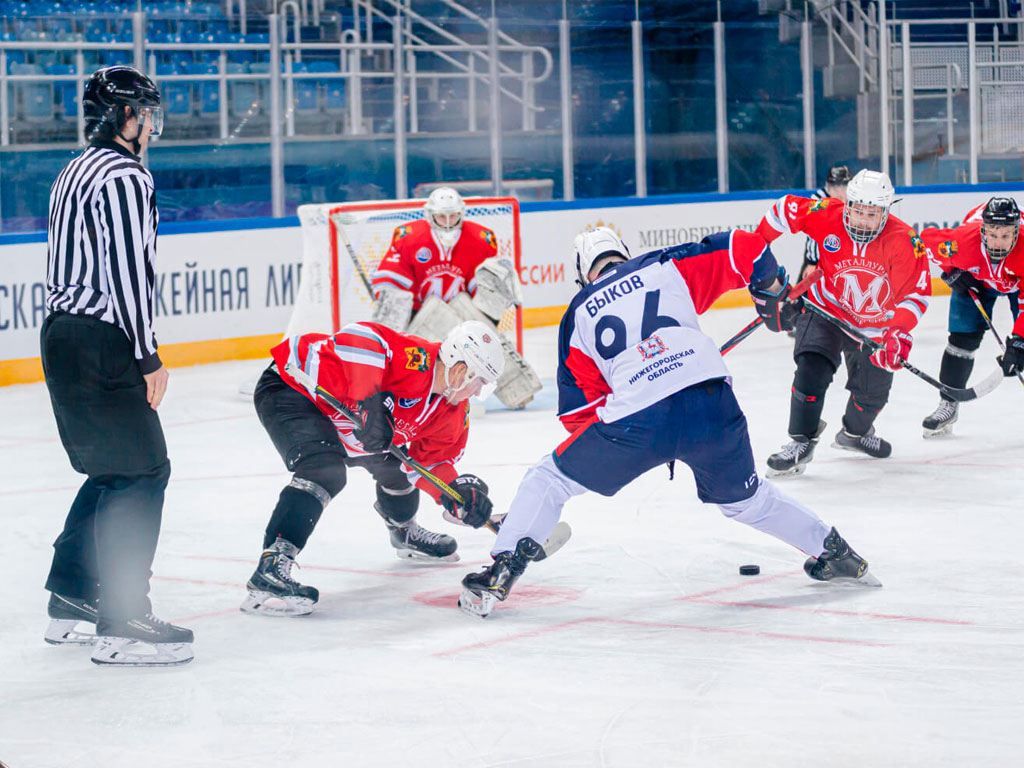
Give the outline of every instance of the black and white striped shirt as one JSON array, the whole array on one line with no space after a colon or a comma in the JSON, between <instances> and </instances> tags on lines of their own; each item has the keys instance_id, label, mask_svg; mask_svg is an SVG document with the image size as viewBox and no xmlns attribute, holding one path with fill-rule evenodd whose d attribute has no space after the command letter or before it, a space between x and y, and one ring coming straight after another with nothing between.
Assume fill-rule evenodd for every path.
<instances>
[{"instance_id":1,"label":"black and white striped shirt","mask_svg":"<svg viewBox=\"0 0 1024 768\"><path fill-rule=\"evenodd\" d=\"M154 270L158 216L152 175L129 150L114 142L97 140L63 169L51 188L48 227L47 307L50 312L64 312L91 316L122 328L131 343L143 375L161 368L153 326Z\"/></svg>"}]
</instances>

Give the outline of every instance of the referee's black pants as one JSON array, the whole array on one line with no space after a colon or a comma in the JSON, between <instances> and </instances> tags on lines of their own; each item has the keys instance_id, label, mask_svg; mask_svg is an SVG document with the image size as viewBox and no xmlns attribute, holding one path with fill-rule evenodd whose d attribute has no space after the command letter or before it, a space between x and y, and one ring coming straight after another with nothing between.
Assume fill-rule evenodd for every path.
<instances>
[{"instance_id":1,"label":"referee's black pants","mask_svg":"<svg viewBox=\"0 0 1024 768\"><path fill-rule=\"evenodd\" d=\"M145 383L126 335L116 326L86 316L58 313L46 317L41 332L41 354L45 378L60 437L74 470L87 476L71 507L62 532L54 543L55 552L46 588L63 596L97 600L101 618L114 621L143 616L152 610L148 595L151 567L159 534L164 493L171 471L158 414L147 404Z\"/></svg>"}]
</instances>

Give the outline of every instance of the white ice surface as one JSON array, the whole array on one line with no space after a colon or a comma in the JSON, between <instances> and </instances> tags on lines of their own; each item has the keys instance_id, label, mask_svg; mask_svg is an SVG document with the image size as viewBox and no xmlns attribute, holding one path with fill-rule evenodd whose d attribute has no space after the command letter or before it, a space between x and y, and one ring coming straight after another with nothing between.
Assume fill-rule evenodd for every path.
<instances>
[{"instance_id":1,"label":"white ice surface","mask_svg":"<svg viewBox=\"0 0 1024 768\"><path fill-rule=\"evenodd\" d=\"M573 500L564 515L576 534L552 560L530 566L509 601L483 622L455 609L461 575L484 564L492 534L448 526L428 499L419 518L426 526L458 536L463 563L434 567L396 560L373 504L371 479L359 471L327 511L300 560L299 578L322 590L317 613L305 619L266 619L237 612L270 511L288 476L248 403L234 392L263 365L248 361L174 370L161 413L173 466L152 588L156 613L195 629L196 661L172 670L109 669L92 666L86 649L50 647L42 642L51 544L80 482L62 452L42 383L0 389L0 503L3 525L0 642L0 758L12 768L330 766L701 766L967 766L1024 764L1024 599L1022 595L1024 388L1012 379L987 398L964 406L953 437L923 441L919 422L938 403L934 389L901 371L877 430L895 445L892 458L880 462L830 448L847 397L840 372L824 408L829 429L806 475L779 483L836 525L886 585L879 590L812 583L801 573L803 555L700 504L685 468L671 484L664 468L649 472L611 500L592 494ZM563 438L550 391L524 412L492 411L474 421L463 469L482 475L502 509L526 468ZM760 467L785 439L792 367L789 339L761 330L727 356ZM937 376L949 300L936 299L916 336L912 362ZM555 331L528 331L527 353L547 380L554 375ZM749 309L705 315L705 329L720 342L749 321ZM985 338L974 379L992 370L996 344ZM994 320L1005 333L1011 323L1003 301ZM737 567L760 563L761 577L740 577Z\"/></svg>"}]
</instances>

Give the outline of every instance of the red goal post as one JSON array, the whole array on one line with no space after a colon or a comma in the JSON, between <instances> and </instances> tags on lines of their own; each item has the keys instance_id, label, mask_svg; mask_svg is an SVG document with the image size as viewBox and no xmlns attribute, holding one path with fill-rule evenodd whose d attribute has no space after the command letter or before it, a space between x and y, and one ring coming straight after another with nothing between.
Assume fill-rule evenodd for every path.
<instances>
[{"instance_id":1,"label":"red goal post","mask_svg":"<svg viewBox=\"0 0 1024 768\"><path fill-rule=\"evenodd\" d=\"M301 205L298 210L303 238L303 267L299 294L287 332L289 336L307 332L335 332L349 322L368 320L372 315L373 299L367 284L390 245L394 229L399 225L423 218L424 199L317 204ZM498 245L498 255L513 261L518 276L521 265L520 221L518 200L510 197L466 197L466 218L494 230ZM511 307L500 320L499 331L514 341L517 349L522 352L522 307Z\"/></svg>"}]
</instances>

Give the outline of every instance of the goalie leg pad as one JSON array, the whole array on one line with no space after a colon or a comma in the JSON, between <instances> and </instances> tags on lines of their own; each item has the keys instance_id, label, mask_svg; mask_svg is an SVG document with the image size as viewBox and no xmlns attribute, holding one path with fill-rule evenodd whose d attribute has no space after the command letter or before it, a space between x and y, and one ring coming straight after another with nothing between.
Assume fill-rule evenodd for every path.
<instances>
[{"instance_id":1,"label":"goalie leg pad","mask_svg":"<svg viewBox=\"0 0 1024 768\"><path fill-rule=\"evenodd\" d=\"M372 321L386 326L400 333L405 331L409 324L413 306L413 296L411 292L394 288L382 287L377 294L373 310Z\"/></svg>"},{"instance_id":2,"label":"goalie leg pad","mask_svg":"<svg viewBox=\"0 0 1024 768\"><path fill-rule=\"evenodd\" d=\"M408 333L419 336L430 341L442 341L452 329L459 325L465 319L478 319L477 317L469 318L462 318L451 306L435 296L430 296L423 303L420 309L413 318L408 327ZM461 293L457 296L464 296L468 299L468 294Z\"/></svg>"},{"instance_id":3,"label":"goalie leg pad","mask_svg":"<svg viewBox=\"0 0 1024 768\"><path fill-rule=\"evenodd\" d=\"M534 395L542 389L542 384L534 371L518 352L512 342L494 330L502 346L505 358L505 368L498 380L495 393L505 406L514 409L522 408L532 400ZM460 293L447 304L462 321L476 320L494 327L493 322L481 312L466 293Z\"/></svg>"}]
</instances>

